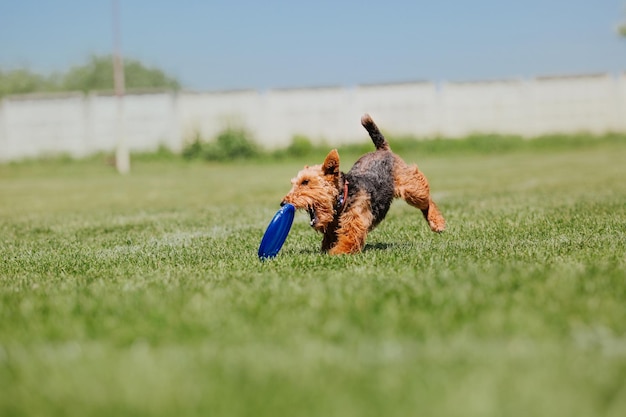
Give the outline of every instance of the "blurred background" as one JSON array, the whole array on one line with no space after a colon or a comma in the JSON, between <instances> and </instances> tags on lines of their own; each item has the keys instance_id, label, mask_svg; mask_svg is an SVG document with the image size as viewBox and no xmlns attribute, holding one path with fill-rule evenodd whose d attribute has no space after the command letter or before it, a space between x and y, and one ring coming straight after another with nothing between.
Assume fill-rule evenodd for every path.
<instances>
[{"instance_id":1,"label":"blurred background","mask_svg":"<svg viewBox=\"0 0 626 417\"><path fill-rule=\"evenodd\" d=\"M46 1L0 1L0 162L59 154L77 157L114 150L121 161L128 152L149 152L163 147L178 153L195 140L211 141L228 129L244 129L254 141L267 150L287 146L296 138L336 144L364 141L359 121L361 113L369 112L387 133L418 138L459 137L480 133L512 134L530 138L546 134L587 132L591 134L626 131L626 2L619 0L568 0L508 2L493 0L443 2L394 0L368 4L358 1L188 1L68 0Z\"/></svg>"}]
</instances>

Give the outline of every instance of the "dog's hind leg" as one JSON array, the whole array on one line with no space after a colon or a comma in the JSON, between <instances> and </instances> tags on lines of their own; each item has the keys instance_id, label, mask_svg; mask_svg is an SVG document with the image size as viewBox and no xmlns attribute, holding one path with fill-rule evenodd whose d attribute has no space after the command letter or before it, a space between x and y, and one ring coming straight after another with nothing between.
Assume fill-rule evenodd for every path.
<instances>
[{"instance_id":1,"label":"dog's hind leg","mask_svg":"<svg viewBox=\"0 0 626 417\"><path fill-rule=\"evenodd\" d=\"M421 210L432 231L437 232L442 232L445 228L445 220L430 195L430 191L428 181L422 172L414 165L408 165L402 160L396 156L394 172L394 178L395 196L404 199L408 204Z\"/></svg>"},{"instance_id":2,"label":"dog's hind leg","mask_svg":"<svg viewBox=\"0 0 626 417\"><path fill-rule=\"evenodd\" d=\"M444 232L446 225L445 220L442 215L438 208L432 199L429 199L429 204L427 209L423 209L421 210L430 227L432 231L437 232Z\"/></svg>"}]
</instances>

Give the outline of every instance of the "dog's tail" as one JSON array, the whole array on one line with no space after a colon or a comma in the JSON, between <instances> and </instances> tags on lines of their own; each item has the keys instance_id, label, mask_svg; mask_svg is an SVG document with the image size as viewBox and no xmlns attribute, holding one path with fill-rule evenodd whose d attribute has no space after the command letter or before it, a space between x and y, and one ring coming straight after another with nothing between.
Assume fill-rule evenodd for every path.
<instances>
[{"instance_id":1,"label":"dog's tail","mask_svg":"<svg viewBox=\"0 0 626 417\"><path fill-rule=\"evenodd\" d=\"M378 128L369 114L364 114L361 119L361 123L368 132L377 150L390 150L389 144L383 135Z\"/></svg>"}]
</instances>

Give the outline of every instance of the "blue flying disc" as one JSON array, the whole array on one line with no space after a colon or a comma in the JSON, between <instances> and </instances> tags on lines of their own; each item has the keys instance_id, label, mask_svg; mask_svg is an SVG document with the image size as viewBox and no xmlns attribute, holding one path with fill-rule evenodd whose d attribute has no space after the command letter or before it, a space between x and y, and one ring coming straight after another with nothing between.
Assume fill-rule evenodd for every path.
<instances>
[{"instance_id":1,"label":"blue flying disc","mask_svg":"<svg viewBox=\"0 0 626 417\"><path fill-rule=\"evenodd\" d=\"M295 207L291 204L287 203L279 209L270 222L263 237L258 251L258 255L260 259L272 258L277 255L284 243L290 230L295 214Z\"/></svg>"}]
</instances>

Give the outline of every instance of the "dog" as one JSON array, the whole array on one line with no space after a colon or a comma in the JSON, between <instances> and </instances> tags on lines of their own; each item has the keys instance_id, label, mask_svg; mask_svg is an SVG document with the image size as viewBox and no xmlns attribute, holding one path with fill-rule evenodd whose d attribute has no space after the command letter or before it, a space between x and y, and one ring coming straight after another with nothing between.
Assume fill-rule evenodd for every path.
<instances>
[{"instance_id":1,"label":"dog","mask_svg":"<svg viewBox=\"0 0 626 417\"><path fill-rule=\"evenodd\" d=\"M330 151L321 165L306 166L291 180L292 188L282 201L281 206L290 202L297 209L308 211L310 218L310 226L323 234L322 251L332 255L341 254L355 254L363 250L368 232L374 229L385 217L394 198L401 198L421 211L433 232L442 232L445 228L445 220L431 197L427 179L416 165L408 165L398 156L392 152L387 141L369 115L365 114L361 119L361 123L368 133L375 146L376 150L361 156L347 173L341 173L339 155L336 149Z\"/></svg>"}]
</instances>

